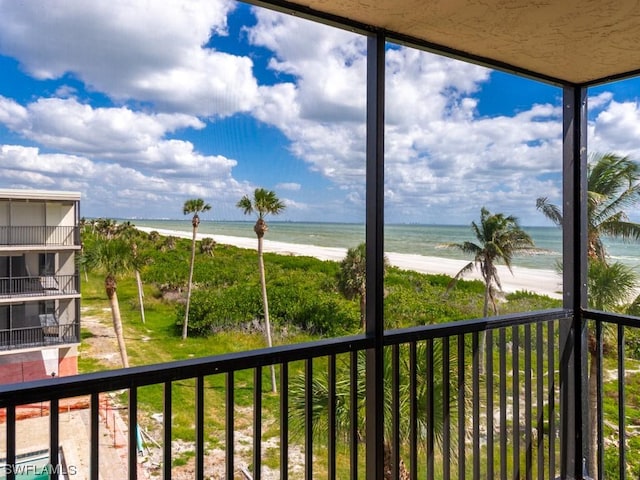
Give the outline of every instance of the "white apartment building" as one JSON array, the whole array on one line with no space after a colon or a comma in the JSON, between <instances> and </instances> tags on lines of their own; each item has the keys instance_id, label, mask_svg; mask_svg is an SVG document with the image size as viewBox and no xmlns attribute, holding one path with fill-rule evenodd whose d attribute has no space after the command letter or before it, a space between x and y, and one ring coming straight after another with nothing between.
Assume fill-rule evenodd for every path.
<instances>
[{"instance_id":1,"label":"white apartment building","mask_svg":"<svg viewBox=\"0 0 640 480\"><path fill-rule=\"evenodd\" d=\"M76 255L81 250L79 224L80 193L60 191L16 190L0 189L0 383L12 383L77 373L77 349L80 339L80 287Z\"/></svg>"}]
</instances>

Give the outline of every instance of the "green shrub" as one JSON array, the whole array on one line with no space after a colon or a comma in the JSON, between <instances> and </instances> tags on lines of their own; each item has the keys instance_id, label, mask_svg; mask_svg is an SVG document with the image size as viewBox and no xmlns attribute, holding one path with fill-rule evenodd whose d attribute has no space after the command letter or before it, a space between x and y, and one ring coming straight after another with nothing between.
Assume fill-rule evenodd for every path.
<instances>
[{"instance_id":1,"label":"green shrub","mask_svg":"<svg viewBox=\"0 0 640 480\"><path fill-rule=\"evenodd\" d=\"M359 316L356 305L341 298L336 294L320 294L316 291L290 285L279 285L270 288L268 293L271 325L290 325L298 327L310 333L326 336L337 336L352 332L357 328ZM240 327L253 320L263 320L263 307L259 286L255 284L229 286L225 289L215 290L210 289L194 291L192 295L189 317L189 334L195 336L207 336L222 329ZM176 310L176 328L181 330L184 319L184 306L180 305Z\"/></svg>"}]
</instances>

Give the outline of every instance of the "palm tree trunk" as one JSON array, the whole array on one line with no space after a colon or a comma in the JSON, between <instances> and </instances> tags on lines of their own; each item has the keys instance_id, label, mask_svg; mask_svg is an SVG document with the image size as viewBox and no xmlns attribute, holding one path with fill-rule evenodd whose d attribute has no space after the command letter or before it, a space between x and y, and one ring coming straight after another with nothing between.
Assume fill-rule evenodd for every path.
<instances>
[{"instance_id":1,"label":"palm tree trunk","mask_svg":"<svg viewBox=\"0 0 640 480\"><path fill-rule=\"evenodd\" d=\"M119 349L122 362L124 368L129 368L129 363L126 348L120 311L116 288L116 282L112 275L108 275L105 280L105 287L107 295L109 299L112 317L113 326Z\"/></svg>"},{"instance_id":2,"label":"palm tree trunk","mask_svg":"<svg viewBox=\"0 0 640 480\"><path fill-rule=\"evenodd\" d=\"M258 250L259 270L262 296L264 313L265 327L268 347L272 347L271 327L270 326L268 301L266 283L263 255L263 241L262 237L258 236ZM272 392L277 393L275 369L275 365L271 365L271 372Z\"/></svg>"},{"instance_id":3,"label":"palm tree trunk","mask_svg":"<svg viewBox=\"0 0 640 480\"><path fill-rule=\"evenodd\" d=\"M360 297L360 309L361 329L364 331L366 328L366 294L361 294Z\"/></svg>"},{"instance_id":4,"label":"palm tree trunk","mask_svg":"<svg viewBox=\"0 0 640 480\"><path fill-rule=\"evenodd\" d=\"M140 307L141 318L143 325L145 322L145 315L143 299L144 295L143 291L143 287L141 279L140 273L137 269L135 272L137 285L138 289L138 295Z\"/></svg>"},{"instance_id":5,"label":"palm tree trunk","mask_svg":"<svg viewBox=\"0 0 640 480\"><path fill-rule=\"evenodd\" d=\"M393 460L391 446L388 441L384 441L384 449L383 453L384 457L383 462L384 467L383 478L385 480L392 480L395 478L393 470ZM401 458L398 468L399 480L410 480L410 472L406 467Z\"/></svg>"},{"instance_id":6,"label":"palm tree trunk","mask_svg":"<svg viewBox=\"0 0 640 480\"><path fill-rule=\"evenodd\" d=\"M483 318L486 318L488 315L488 309L490 293L489 290L490 287L488 283L485 286L484 298L483 311Z\"/></svg>"},{"instance_id":7,"label":"palm tree trunk","mask_svg":"<svg viewBox=\"0 0 640 480\"><path fill-rule=\"evenodd\" d=\"M182 338L183 340L187 338L187 334L189 315L190 302L191 296L193 276L195 257L197 227L194 224L193 230L192 241L191 256L189 277L187 291L187 297L185 309L185 316L183 324Z\"/></svg>"},{"instance_id":8,"label":"palm tree trunk","mask_svg":"<svg viewBox=\"0 0 640 480\"><path fill-rule=\"evenodd\" d=\"M486 331L482 331L479 341L479 360L478 358L479 366L479 374L485 374L485 368L484 364L486 337ZM488 310L490 295L490 287L488 282L485 287L484 303L483 308L483 316L484 318L488 317Z\"/></svg>"}]
</instances>

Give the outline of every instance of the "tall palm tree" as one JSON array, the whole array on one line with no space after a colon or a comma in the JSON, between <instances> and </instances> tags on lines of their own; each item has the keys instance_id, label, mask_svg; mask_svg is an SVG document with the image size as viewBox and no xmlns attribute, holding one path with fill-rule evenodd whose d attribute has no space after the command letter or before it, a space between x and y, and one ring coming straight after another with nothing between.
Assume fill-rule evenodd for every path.
<instances>
[{"instance_id":1,"label":"tall palm tree","mask_svg":"<svg viewBox=\"0 0 640 480\"><path fill-rule=\"evenodd\" d=\"M270 323L263 254L263 237L268 230L268 226L265 220L266 214L279 215L287 206L279 199L274 191L261 188L256 188L252 198L247 195L243 196L237 203L237 207L243 210L244 215L257 214L258 218L254 226L254 232L256 233L258 241L258 262L264 313L265 327L268 346L272 347L272 341ZM272 392L276 392L275 368L272 364L271 368L272 384Z\"/></svg>"},{"instance_id":2,"label":"tall palm tree","mask_svg":"<svg viewBox=\"0 0 640 480\"><path fill-rule=\"evenodd\" d=\"M501 213L492 214L482 206L481 211L480 225L472 222L471 226L479 243L467 242L449 245L474 256L474 260L462 268L455 276L449 288L465 274L477 267L480 272L485 285L483 309L483 316L488 317L489 302L491 302L493 314L497 316L496 290L501 290L502 288L497 269L497 262L503 262L512 273L512 259L517 252L534 246L533 240L518 224L516 217L512 216L506 216ZM479 355L480 374L484 374L484 355L486 334L483 330L481 337Z\"/></svg>"},{"instance_id":3,"label":"tall palm tree","mask_svg":"<svg viewBox=\"0 0 640 480\"><path fill-rule=\"evenodd\" d=\"M637 282L634 274L618 262L609 264L606 248L602 237L618 238L626 241L633 240L640 240L640 224L630 221L625 210L640 204L640 166L627 156L622 156L612 153L596 153L591 156L588 163L587 180L587 211L588 237L587 254L589 265L588 270L589 304L592 308L614 310L618 309ZM590 360L588 393L589 397L590 433L591 446L589 454L589 475L594 478L598 478L596 453L597 449L597 358L598 352L593 333L590 332L588 346ZM537 208L556 225L562 227L563 217L561 209L548 201L547 197L539 197L536 202Z\"/></svg>"},{"instance_id":4,"label":"tall palm tree","mask_svg":"<svg viewBox=\"0 0 640 480\"><path fill-rule=\"evenodd\" d=\"M128 272L133 266L132 250L127 242L120 238L111 238L97 237L87 242L80 261L89 270L105 273L105 290L110 304L113 326L118 345L123 367L128 368L129 364L124 335L117 293L117 276Z\"/></svg>"},{"instance_id":5,"label":"tall palm tree","mask_svg":"<svg viewBox=\"0 0 640 480\"><path fill-rule=\"evenodd\" d=\"M497 315L496 289L501 290L501 284L497 270L498 261L504 263L511 272L512 270L512 259L517 252L534 246L533 240L518 224L516 217L512 216L506 216L500 213L492 214L482 206L480 224L472 222L471 226L479 243L468 242L450 244L451 247L458 248L463 252L474 256L474 260L463 267L454 277L453 283L476 267L480 271L485 287L483 316L488 316L489 301L492 305L493 313Z\"/></svg>"},{"instance_id":6,"label":"tall palm tree","mask_svg":"<svg viewBox=\"0 0 640 480\"><path fill-rule=\"evenodd\" d=\"M184 215L193 214L192 221L193 232L192 239L191 256L189 276L187 291L187 298L185 310L185 315L182 334L182 339L186 339L188 331L189 310L190 304L195 258L197 229L200 223L199 213L202 213L210 210L211 206L202 199L191 199L184 202L183 213Z\"/></svg>"}]
</instances>

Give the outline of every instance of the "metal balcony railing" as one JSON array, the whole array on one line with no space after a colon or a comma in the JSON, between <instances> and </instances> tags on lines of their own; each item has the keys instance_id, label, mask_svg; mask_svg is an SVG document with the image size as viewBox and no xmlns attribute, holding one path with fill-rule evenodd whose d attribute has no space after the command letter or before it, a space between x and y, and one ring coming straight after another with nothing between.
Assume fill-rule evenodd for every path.
<instances>
[{"instance_id":1,"label":"metal balcony railing","mask_svg":"<svg viewBox=\"0 0 640 480\"><path fill-rule=\"evenodd\" d=\"M79 292L77 275L49 275L45 276L4 277L0 277L0 299L21 296L41 296L64 295L73 295Z\"/></svg>"},{"instance_id":2,"label":"metal balcony railing","mask_svg":"<svg viewBox=\"0 0 640 480\"><path fill-rule=\"evenodd\" d=\"M70 246L79 245L79 231L77 227L71 226L0 226L0 246L38 246L42 245L59 246Z\"/></svg>"},{"instance_id":3,"label":"metal balcony railing","mask_svg":"<svg viewBox=\"0 0 640 480\"><path fill-rule=\"evenodd\" d=\"M640 474L640 463L630 461L628 451L636 451L640 445L640 431L639 424L640 398L637 393L637 386L634 381L629 386L629 380L637 376L640 369L640 363L637 359L640 352L640 319L594 311L586 311L585 316L588 320L588 355L594 362L588 372L589 382L587 388L589 399L594 402L589 407L595 427L594 446L597 450L597 471L609 473L609 478L638 478ZM595 389L595 395L589 390Z\"/></svg>"},{"instance_id":4,"label":"metal balcony railing","mask_svg":"<svg viewBox=\"0 0 640 480\"><path fill-rule=\"evenodd\" d=\"M3 329L0 330L0 351L12 350L45 346L66 344L79 343L80 339L79 334L79 327L77 322L68 324L59 324L56 316L52 315L41 315L46 318L42 321L34 318L33 322L40 321L41 325L21 328Z\"/></svg>"},{"instance_id":5,"label":"metal balcony railing","mask_svg":"<svg viewBox=\"0 0 640 480\"><path fill-rule=\"evenodd\" d=\"M161 471L164 479L170 479L176 452L172 449L174 413L190 411L193 418L193 452L196 478L204 478L212 439L225 450L225 478L233 478L240 468L258 480L267 468L279 470L279 478L371 478L365 461L366 405L371 401L364 386L372 381L384 386L383 402L385 467L391 478L464 479L510 479L521 478L554 479L562 475L562 461L571 455L572 441L561 441L565 421L560 402L573 376L562 377L561 331L575 320L570 310L553 310L385 332L382 348L384 368L373 379L365 364L366 353L375 347L372 338L363 335L274 348L12 385L0 386L0 407L6 414L6 463L13 464L16 454L16 419L22 405L47 402L50 451L57 452L60 444L59 407L65 399L86 396L89 407L90 457L87 478L99 479L100 471L99 398L106 392L125 391L127 418L128 478L138 477L137 425L152 396L161 388L163 414L157 440L163 449ZM250 416L252 439L248 452L238 450L237 428ZM625 441L624 415L617 429L606 431L606 444ZM174 393L189 389L194 400L190 406L174 404ZM269 365L275 365L279 373L276 395L270 391ZM277 435L277 461L266 441L266 428L270 438ZM620 370L607 372L607 381L623 378ZM598 320L621 324L625 320L606 316ZM617 401L625 407L624 390ZM302 452L302 456L292 456L293 448Z\"/></svg>"}]
</instances>

